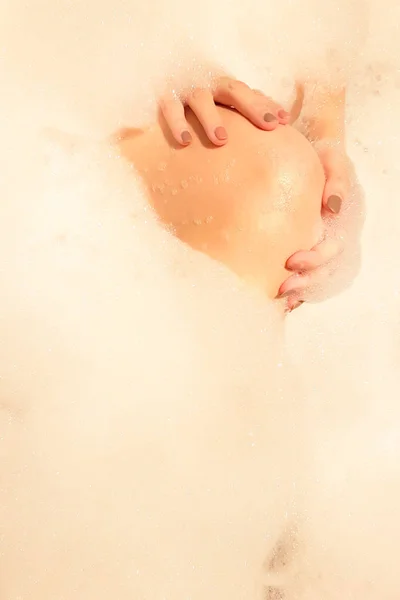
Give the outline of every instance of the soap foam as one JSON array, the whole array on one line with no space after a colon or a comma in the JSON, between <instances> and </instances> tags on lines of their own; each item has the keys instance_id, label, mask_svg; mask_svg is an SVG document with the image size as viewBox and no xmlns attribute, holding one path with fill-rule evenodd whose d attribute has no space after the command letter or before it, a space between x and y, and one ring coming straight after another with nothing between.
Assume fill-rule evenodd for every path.
<instances>
[{"instance_id":1,"label":"soap foam","mask_svg":"<svg viewBox=\"0 0 400 600\"><path fill-rule=\"evenodd\" d=\"M400 448L396 427L399 414L399 313L398 190L400 171L393 158L399 155L399 52L395 1L371 2L366 16L364 2L240 3L207 1L192 7L179 0L146 4L130 1L72 3L65 1L2 2L0 19L2 111L1 236L2 275L1 348L3 465L1 510L3 593L9 598L142 598L248 600L261 597L262 571L278 541L285 540L289 566L263 580L287 591L288 599L398 598L397 559ZM301 75L338 86L349 78L348 149L365 196L367 218L362 239L363 261L359 278L346 292L324 303L308 305L290 315L286 339L297 373L282 348L279 317L274 308L250 293L227 270L186 249L159 227L135 178L103 141L120 126L144 124L155 117L157 96L167 81L179 92L192 85L210 85L220 71L228 71L286 104L292 96L294 77Z\"/></svg>"}]
</instances>

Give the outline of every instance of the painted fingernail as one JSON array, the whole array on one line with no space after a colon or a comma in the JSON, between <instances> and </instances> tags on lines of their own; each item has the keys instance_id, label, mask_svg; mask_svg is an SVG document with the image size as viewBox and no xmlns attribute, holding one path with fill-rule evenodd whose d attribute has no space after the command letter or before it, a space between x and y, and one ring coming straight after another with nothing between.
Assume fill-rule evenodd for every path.
<instances>
[{"instance_id":1,"label":"painted fingernail","mask_svg":"<svg viewBox=\"0 0 400 600\"><path fill-rule=\"evenodd\" d=\"M282 119L284 119L290 116L290 113L289 113L283 109L280 109L278 112L278 116Z\"/></svg>"},{"instance_id":2,"label":"painted fingernail","mask_svg":"<svg viewBox=\"0 0 400 600\"><path fill-rule=\"evenodd\" d=\"M294 293L294 289L291 289L283 293L278 295L277 297L278 299L282 299L286 298L290 296Z\"/></svg>"},{"instance_id":3,"label":"painted fingernail","mask_svg":"<svg viewBox=\"0 0 400 600\"><path fill-rule=\"evenodd\" d=\"M293 304L290 309L292 311L300 307L304 302L299 300L294 303Z\"/></svg>"},{"instance_id":4,"label":"painted fingernail","mask_svg":"<svg viewBox=\"0 0 400 600\"><path fill-rule=\"evenodd\" d=\"M299 261L297 262L289 263L285 266L288 270L295 271L300 274L307 269L307 263L303 261Z\"/></svg>"},{"instance_id":5,"label":"painted fingernail","mask_svg":"<svg viewBox=\"0 0 400 600\"><path fill-rule=\"evenodd\" d=\"M327 205L331 212L335 214L339 213L342 203L342 199L337 195L332 195L328 198L327 203Z\"/></svg>"},{"instance_id":6,"label":"painted fingernail","mask_svg":"<svg viewBox=\"0 0 400 600\"><path fill-rule=\"evenodd\" d=\"M192 137L189 131L183 131L181 135L181 139L183 144L187 145L191 143L192 141Z\"/></svg>"},{"instance_id":7,"label":"painted fingernail","mask_svg":"<svg viewBox=\"0 0 400 600\"><path fill-rule=\"evenodd\" d=\"M270 123L274 121L276 121L276 117L272 114L271 113L268 113L264 114L264 121L268 123Z\"/></svg>"},{"instance_id":8,"label":"painted fingernail","mask_svg":"<svg viewBox=\"0 0 400 600\"><path fill-rule=\"evenodd\" d=\"M285 313L286 315L291 313L294 310L299 307L305 302L303 301L296 301L293 305L289 306L285 309Z\"/></svg>"},{"instance_id":9,"label":"painted fingernail","mask_svg":"<svg viewBox=\"0 0 400 600\"><path fill-rule=\"evenodd\" d=\"M223 141L227 139L227 133L225 128L221 126L220 126L216 128L214 132L217 139L221 141Z\"/></svg>"}]
</instances>

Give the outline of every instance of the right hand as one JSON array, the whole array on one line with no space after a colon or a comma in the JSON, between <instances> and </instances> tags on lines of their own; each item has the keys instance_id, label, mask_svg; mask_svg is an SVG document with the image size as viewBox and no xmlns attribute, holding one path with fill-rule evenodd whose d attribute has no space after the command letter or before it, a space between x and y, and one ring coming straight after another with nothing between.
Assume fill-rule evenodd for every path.
<instances>
[{"instance_id":1,"label":"right hand","mask_svg":"<svg viewBox=\"0 0 400 600\"><path fill-rule=\"evenodd\" d=\"M329 140L322 140L316 148L324 168L326 181L322 199L321 213L325 227L324 236L321 242L308 251L301 250L289 257L285 267L294 273L281 286L278 296L287 298L287 308L289 312L298 307L305 301L320 301L335 295L348 287L359 272L361 251L360 246L361 231L364 223L364 200L362 190L357 182L353 166L345 152L336 144L332 146Z\"/></svg>"},{"instance_id":2,"label":"right hand","mask_svg":"<svg viewBox=\"0 0 400 600\"><path fill-rule=\"evenodd\" d=\"M194 88L178 96L174 93L167 94L159 102L161 110L175 140L182 146L188 146L191 142L191 136L185 116L185 106L190 107L203 127L209 140L216 146L224 146L228 140L228 133L224 127L219 113L216 109L216 103L225 106L232 107L256 126L266 131L273 131L279 124L284 125L289 123L290 115L278 104L258 90L251 89L245 83L226 77L220 77L212 88Z\"/></svg>"}]
</instances>

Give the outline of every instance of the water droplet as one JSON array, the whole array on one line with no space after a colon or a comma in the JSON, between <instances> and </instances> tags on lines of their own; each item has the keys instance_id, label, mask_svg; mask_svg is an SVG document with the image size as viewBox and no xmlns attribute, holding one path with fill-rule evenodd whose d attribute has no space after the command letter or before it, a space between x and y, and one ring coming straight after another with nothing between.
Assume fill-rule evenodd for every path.
<instances>
[{"instance_id":1,"label":"water droplet","mask_svg":"<svg viewBox=\"0 0 400 600\"><path fill-rule=\"evenodd\" d=\"M188 188L188 184L189 185L187 180L183 179L181 182L181 187L184 189Z\"/></svg>"},{"instance_id":2,"label":"water droplet","mask_svg":"<svg viewBox=\"0 0 400 600\"><path fill-rule=\"evenodd\" d=\"M202 183L202 178L200 176L196 175L194 176L190 176L189 179L191 181L198 184Z\"/></svg>"},{"instance_id":3,"label":"water droplet","mask_svg":"<svg viewBox=\"0 0 400 600\"><path fill-rule=\"evenodd\" d=\"M158 192L162 194L164 193L165 189L165 185L163 184L152 184L152 188L153 192Z\"/></svg>"}]
</instances>

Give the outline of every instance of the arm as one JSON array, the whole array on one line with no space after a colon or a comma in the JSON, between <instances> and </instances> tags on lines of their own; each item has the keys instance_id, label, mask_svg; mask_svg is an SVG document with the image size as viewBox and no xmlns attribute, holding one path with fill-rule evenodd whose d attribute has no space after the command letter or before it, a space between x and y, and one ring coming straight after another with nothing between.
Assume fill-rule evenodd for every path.
<instances>
[{"instance_id":1,"label":"arm","mask_svg":"<svg viewBox=\"0 0 400 600\"><path fill-rule=\"evenodd\" d=\"M279 124L286 125L289 121L290 115L283 108L261 92L252 89L242 82L224 76L214 80L214 85L207 88L194 88L180 94L175 92L164 95L159 102L161 111L176 142L183 146L189 146L192 140L185 114L185 108L190 108L198 118L209 140L216 146L224 146L228 141L228 134L216 108L216 104L235 108L237 112L245 117L258 128L267 131L274 131Z\"/></svg>"},{"instance_id":2,"label":"arm","mask_svg":"<svg viewBox=\"0 0 400 600\"><path fill-rule=\"evenodd\" d=\"M334 227L332 217L341 212L343 201L347 206L350 200L351 180L349 163L345 150L345 88L329 88L315 84L297 83L297 97L291 112L293 121L299 119L299 127L316 149L325 173L325 184L322 200L321 214L328 221L323 241L309 251L300 251L291 256L285 266L295 274L281 285L280 294L289 295L288 304L289 309L299 306L304 297L305 290L319 281L317 274L336 262L343 249L343 235L332 235L330 224L338 231L338 223Z\"/></svg>"},{"instance_id":3,"label":"arm","mask_svg":"<svg viewBox=\"0 0 400 600\"><path fill-rule=\"evenodd\" d=\"M305 113L302 117L302 128L304 128L304 133L310 141L315 142L323 140L331 140L340 144L345 142L345 103L346 97L344 87L339 90L318 89L317 84L313 85L310 90L310 84L297 83L297 99L295 105L301 102L302 107L306 104L306 109Z\"/></svg>"}]
</instances>

